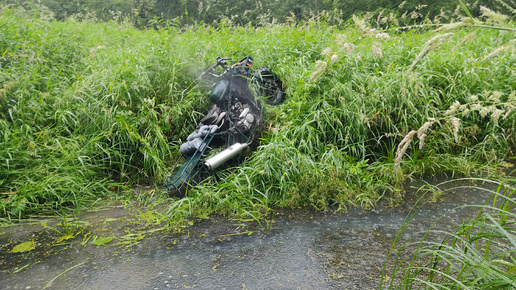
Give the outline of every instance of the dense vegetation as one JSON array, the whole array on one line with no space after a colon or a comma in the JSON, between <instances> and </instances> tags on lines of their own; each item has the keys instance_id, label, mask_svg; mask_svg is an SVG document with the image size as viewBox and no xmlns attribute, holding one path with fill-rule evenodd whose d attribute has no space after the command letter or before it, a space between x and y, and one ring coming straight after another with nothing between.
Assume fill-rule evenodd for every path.
<instances>
[{"instance_id":1,"label":"dense vegetation","mask_svg":"<svg viewBox=\"0 0 516 290\"><path fill-rule=\"evenodd\" d=\"M288 101L276 108L268 108L268 120L260 146L241 167L233 171L220 172L200 186L192 188L183 198L170 198L167 214L174 222L215 212L260 220L271 206L289 207L308 206L321 210L337 204L342 210L351 204L370 208L382 197L393 200L402 197L404 179L418 175L496 173L514 153L516 92L514 24L510 18L484 8L481 19L465 18L451 25L434 24L438 31L392 29L383 31L371 29L378 21L369 15L341 28L327 24L338 22L340 18L328 15L282 24L264 22L258 27L221 23L217 28L200 24L147 30L135 29L132 22L100 22L73 18L59 22L37 15L29 17L22 10L2 8L0 18L0 215L7 219L76 205L83 199L123 193L137 183L148 182L159 185L177 157L181 141L191 132L209 105L205 90L192 84L197 75L218 56L241 57L250 54L255 58L257 66L268 66L278 73L287 86Z\"/></svg>"},{"instance_id":2,"label":"dense vegetation","mask_svg":"<svg viewBox=\"0 0 516 290\"><path fill-rule=\"evenodd\" d=\"M0 4L21 4L28 13L44 14L48 17L52 17L58 20L63 20L67 18L109 20L127 20L139 27L148 26L154 26L162 20L171 20L177 25L182 25L190 23L203 23L216 26L223 22L230 22L240 25L252 24L258 26L262 21L283 23L300 20L323 13L339 17L335 24L346 22L353 15L376 13L382 25L391 25L391 20L405 25L438 20L449 21L460 5L457 1L433 0L422 0L418 1L406 0L284 0L247 0L243 1L215 0L68 0L0 0ZM504 13L510 13L510 9L503 4L508 3L512 8L516 6L515 0L507 0L503 3L498 0L463 0L474 17L481 14L478 6L482 5Z\"/></svg>"},{"instance_id":3,"label":"dense vegetation","mask_svg":"<svg viewBox=\"0 0 516 290\"><path fill-rule=\"evenodd\" d=\"M134 184L148 183L159 186L177 158L180 145L210 106L205 89L194 84L195 77L218 56L242 57L249 54L255 58L255 65L271 67L285 82L288 100L278 107L266 107L267 118L259 146L240 167L216 173L181 197L171 197L161 189L144 192L137 199L163 203L166 209L162 214L176 227L191 219L217 213L256 221L268 227L271 207L311 207L322 211L336 205L341 210L349 206L373 207L381 198L395 202L404 196L403 185L407 178L445 174L501 178L516 150L516 38L513 18L474 4L461 6L463 10L444 10L442 17L425 17L420 6L406 12L384 9L347 20L341 12L305 13L310 6L302 6L299 13L278 22L267 12L240 22L225 11L203 19L185 15L196 10L187 6L184 13L155 19L137 9L133 17L99 10L88 10L93 0L52 7L50 0L37 3L25 2L24 6L4 6L0 11L0 199L0 218L4 221L36 214L61 212L63 208L87 204L95 198L132 195ZM484 207L476 218L448 232L435 231L445 239L422 240L407 261L396 252L414 244L400 242L392 253L397 262L389 279L382 277L390 287L419 287L514 287L514 188L501 184L491 207ZM99 5L127 5L123 0L95 2ZM80 9L64 17L51 9ZM164 1L132 1L155 7ZM513 15L516 11L504 2L497 1ZM322 0L317 5L325 5L331 2Z\"/></svg>"},{"instance_id":4,"label":"dense vegetation","mask_svg":"<svg viewBox=\"0 0 516 290\"><path fill-rule=\"evenodd\" d=\"M443 187L456 184L447 190L465 187L489 192L492 196L482 205L464 205L451 209L439 217L426 232L420 233L415 242L413 236L407 239L405 231L416 214L416 210L407 216L406 222L400 229L384 266L386 275L382 275L381 288L398 289L516 289L516 259L514 252L516 245L516 229L514 225L516 218L514 209L516 189L507 183L499 183L481 179L457 179L445 182L430 190L441 192ZM478 209L477 215L457 225L444 229L440 226L442 221L448 218L452 218L460 210L468 209ZM390 259L393 263L392 269L385 267ZM416 208L424 204L422 197L420 204ZM515 179L509 179L513 185Z\"/></svg>"}]
</instances>

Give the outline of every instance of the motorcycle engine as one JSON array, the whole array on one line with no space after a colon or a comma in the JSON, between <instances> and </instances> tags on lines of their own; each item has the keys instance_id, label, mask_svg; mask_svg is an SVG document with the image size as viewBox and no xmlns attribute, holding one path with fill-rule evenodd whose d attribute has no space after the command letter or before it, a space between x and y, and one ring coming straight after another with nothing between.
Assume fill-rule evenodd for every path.
<instances>
[{"instance_id":1,"label":"motorcycle engine","mask_svg":"<svg viewBox=\"0 0 516 290\"><path fill-rule=\"evenodd\" d=\"M255 123L257 117L252 112L250 104L240 102L237 98L235 98L232 107L231 105L232 118L235 125L235 129L230 129L230 131L236 131L236 129L243 133L249 132Z\"/></svg>"}]
</instances>

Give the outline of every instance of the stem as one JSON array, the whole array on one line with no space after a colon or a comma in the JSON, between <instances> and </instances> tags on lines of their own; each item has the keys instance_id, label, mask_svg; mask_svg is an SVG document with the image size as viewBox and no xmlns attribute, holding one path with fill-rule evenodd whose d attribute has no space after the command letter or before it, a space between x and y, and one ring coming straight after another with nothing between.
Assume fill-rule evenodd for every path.
<instances>
[{"instance_id":1,"label":"stem","mask_svg":"<svg viewBox=\"0 0 516 290\"><path fill-rule=\"evenodd\" d=\"M52 282L56 280L56 279L70 270L79 266L80 266L86 262L86 260L78 264L67 269L58 275L46 284L43 289L45 289L51 286Z\"/></svg>"}]
</instances>

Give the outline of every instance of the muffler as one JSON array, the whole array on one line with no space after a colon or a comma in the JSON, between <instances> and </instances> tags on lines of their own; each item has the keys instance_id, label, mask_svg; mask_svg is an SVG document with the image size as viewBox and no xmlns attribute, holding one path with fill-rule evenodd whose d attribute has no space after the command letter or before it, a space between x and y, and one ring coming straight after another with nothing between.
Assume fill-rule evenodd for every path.
<instances>
[{"instance_id":1,"label":"muffler","mask_svg":"<svg viewBox=\"0 0 516 290\"><path fill-rule=\"evenodd\" d=\"M240 143L235 143L221 152L212 157L205 161L204 165L210 170L213 170L217 168L229 160L241 153L248 145L247 143L242 144Z\"/></svg>"}]
</instances>

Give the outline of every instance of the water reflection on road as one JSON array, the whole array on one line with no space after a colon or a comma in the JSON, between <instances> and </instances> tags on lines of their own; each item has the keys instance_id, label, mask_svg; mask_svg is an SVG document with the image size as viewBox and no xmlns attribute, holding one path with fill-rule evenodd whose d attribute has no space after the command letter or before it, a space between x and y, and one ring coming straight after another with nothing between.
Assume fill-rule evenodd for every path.
<instances>
[{"instance_id":1,"label":"water reflection on road","mask_svg":"<svg viewBox=\"0 0 516 290\"><path fill-rule=\"evenodd\" d=\"M246 226L217 217L198 223L181 234L154 233L139 238L136 244L115 245L119 238L106 245L96 246L90 243L81 244L85 238L76 238L63 245L57 245L43 250L16 254L8 253L15 241L33 238L37 239L40 225L27 226L0 230L0 241L2 245L0 253L1 263L0 283L3 289L85 289L158 289L181 288L216 289L316 289L338 288L359 289L378 289L383 263L394 238L410 208L409 204L397 208L379 207L373 211L352 210L344 214L291 211L276 215L271 228L264 232L254 225ZM462 204L482 203L488 195L475 189L458 190L417 211L416 220L411 226L412 231L424 230L444 212ZM121 207L106 212L92 213L88 218L102 220L108 233L116 237L122 236L127 226L121 222L130 212ZM471 209L456 210L443 221L450 224L457 223L464 217L470 217L477 210Z\"/></svg>"}]
</instances>

